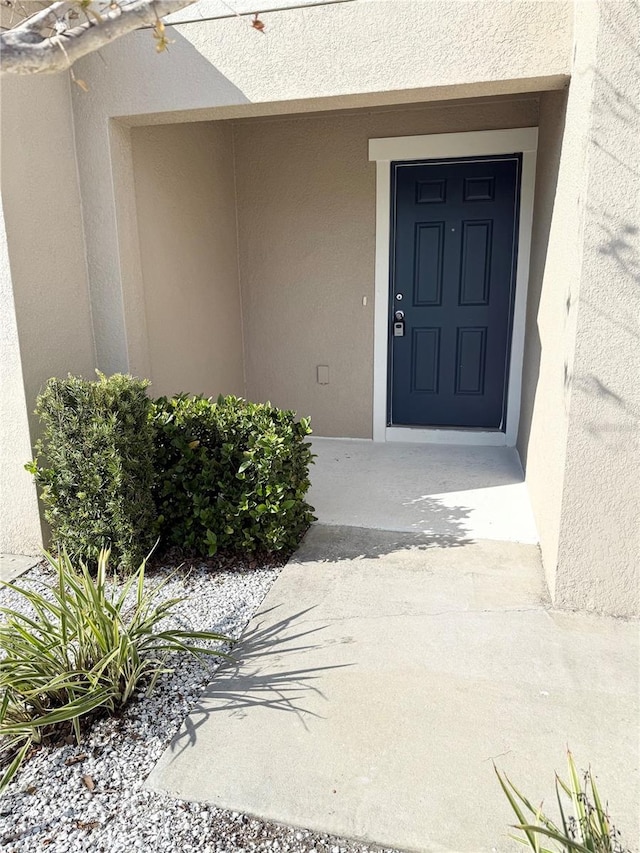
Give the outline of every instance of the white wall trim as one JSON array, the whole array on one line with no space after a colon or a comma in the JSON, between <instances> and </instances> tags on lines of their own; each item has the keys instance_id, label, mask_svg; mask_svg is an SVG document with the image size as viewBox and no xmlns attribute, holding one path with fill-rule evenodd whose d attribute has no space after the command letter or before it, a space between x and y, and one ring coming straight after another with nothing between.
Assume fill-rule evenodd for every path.
<instances>
[{"instance_id":1,"label":"white wall trim","mask_svg":"<svg viewBox=\"0 0 640 853\"><path fill-rule=\"evenodd\" d=\"M397 161L419 159L427 159L510 154L537 150L538 134L538 127L515 129L436 134L405 137L375 138L369 140L369 161Z\"/></svg>"},{"instance_id":2,"label":"white wall trim","mask_svg":"<svg viewBox=\"0 0 640 853\"><path fill-rule=\"evenodd\" d=\"M376 161L376 222L374 340L373 429L373 441L400 441L430 443L485 444L515 446L519 424L527 294L533 214L538 127L526 128L369 139L369 160ZM522 153L518 244L512 338L507 393L507 412L504 432L487 432L476 430L453 430L387 427L387 387L390 251L391 162L396 161L512 154Z\"/></svg>"}]
</instances>

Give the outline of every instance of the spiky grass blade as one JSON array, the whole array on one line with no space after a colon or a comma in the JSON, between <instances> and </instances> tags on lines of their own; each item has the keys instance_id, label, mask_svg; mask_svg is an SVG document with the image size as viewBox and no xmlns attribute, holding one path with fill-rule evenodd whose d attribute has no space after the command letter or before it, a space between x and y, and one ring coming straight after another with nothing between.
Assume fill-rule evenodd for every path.
<instances>
[{"instance_id":1,"label":"spiky grass blade","mask_svg":"<svg viewBox=\"0 0 640 853\"><path fill-rule=\"evenodd\" d=\"M590 786L596 812L597 826L597 830L602 838L606 838L610 839L612 836L612 829L607 810L603 805L599 795L595 780L589 768L588 777Z\"/></svg>"},{"instance_id":2,"label":"spiky grass blade","mask_svg":"<svg viewBox=\"0 0 640 853\"><path fill-rule=\"evenodd\" d=\"M8 765L2 772L0 779L0 793L4 790L12 780L23 762L32 744L31 738L27 737L21 747L19 747L13 758Z\"/></svg>"},{"instance_id":3,"label":"spiky grass blade","mask_svg":"<svg viewBox=\"0 0 640 853\"><path fill-rule=\"evenodd\" d=\"M518 819L520 825L525 825L527 822L524 814L514 794L515 793L521 799L522 799L508 778L505 773L504 780L494 763L494 769L502 789L510 803L512 808ZM530 847L536 853L540 853L538 841L534 832L530 830L524 830Z\"/></svg>"},{"instance_id":4,"label":"spiky grass blade","mask_svg":"<svg viewBox=\"0 0 640 853\"><path fill-rule=\"evenodd\" d=\"M169 628L164 622L185 599L179 597L159 602L159 596L169 578L149 590L145 584L145 563L118 588L108 582L108 550L103 550L98 557L96 578L92 577L84 562L76 570L67 554L48 558L55 573L55 582L41 591L13 584L4 584L34 612L26 616L17 608L0 608L8 620L0 628L0 648L5 653L0 662L0 742L0 754L11 755L0 783L0 791L8 784L28 752L22 745L41 739L45 731L62 724L71 724L77 739L81 736L81 720L97 713L112 713L125 705L140 687L152 690L161 675L173 671L166 663L169 656L178 654L230 656L219 647L198 644L202 641L229 644L234 640L217 632Z\"/></svg>"},{"instance_id":5,"label":"spiky grass blade","mask_svg":"<svg viewBox=\"0 0 640 853\"><path fill-rule=\"evenodd\" d=\"M589 838L589 834L587 828L588 817L585 805L581 782L571 753L568 749L567 755L569 774L569 788L574 810L578 823L579 831L588 853L594 853L594 848L593 843Z\"/></svg>"},{"instance_id":6,"label":"spiky grass blade","mask_svg":"<svg viewBox=\"0 0 640 853\"><path fill-rule=\"evenodd\" d=\"M501 785L520 821L516 828L526 835L515 839L535 850L532 840L532 834L538 843L538 836L551 839L560 845L555 853L630 853L620 843L618 834L600 797L591 769L585 772L583 780L577 770L572 754L568 751L567 756L569 772L569 782L563 781L557 774L555 779L556 797L563 827L557 827L540 809L535 811L535 823L525 820L521 804L530 811L534 810L530 803L515 787L506 776L502 778L496 769ZM567 816L562 798L568 799L574 814ZM552 853L541 847L537 853Z\"/></svg>"},{"instance_id":7,"label":"spiky grass blade","mask_svg":"<svg viewBox=\"0 0 640 853\"><path fill-rule=\"evenodd\" d=\"M581 843L564 836L559 832L555 832L539 825L537 826L524 824L516 827L524 832L529 831L542 834L564 845L567 853L591 853L590 848L586 847Z\"/></svg>"}]
</instances>

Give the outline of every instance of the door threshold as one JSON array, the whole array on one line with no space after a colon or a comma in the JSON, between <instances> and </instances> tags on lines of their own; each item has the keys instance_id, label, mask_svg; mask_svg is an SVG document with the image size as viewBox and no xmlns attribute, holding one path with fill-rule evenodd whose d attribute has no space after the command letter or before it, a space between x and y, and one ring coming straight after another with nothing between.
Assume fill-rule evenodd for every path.
<instances>
[{"instance_id":1,"label":"door threshold","mask_svg":"<svg viewBox=\"0 0 640 853\"><path fill-rule=\"evenodd\" d=\"M467 429L460 429L429 427L392 427L385 428L385 441L390 442L418 443L427 444L444 444L474 446L508 446L505 432L497 430Z\"/></svg>"}]
</instances>

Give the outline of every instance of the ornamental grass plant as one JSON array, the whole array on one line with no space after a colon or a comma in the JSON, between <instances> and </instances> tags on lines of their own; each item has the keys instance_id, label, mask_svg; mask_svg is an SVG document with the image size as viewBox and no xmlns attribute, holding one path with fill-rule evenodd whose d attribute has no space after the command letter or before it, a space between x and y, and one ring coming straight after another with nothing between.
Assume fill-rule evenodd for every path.
<instances>
[{"instance_id":1,"label":"ornamental grass plant","mask_svg":"<svg viewBox=\"0 0 640 853\"><path fill-rule=\"evenodd\" d=\"M33 746L69 728L80 742L83 724L99 716L118 714L139 690L152 691L160 675L173 670L171 657L177 654L227 656L220 647L197 644L203 642L231 643L231 638L214 632L177 629L168 618L184 598L163 599L161 591L167 580L152 587L145 586L145 562L123 584L109 578L109 551L104 549L99 553L95 578L83 561L77 570L65 552L59 558L47 557L55 573L55 581L39 590L12 583L3 584L19 597L13 607L1 606L0 647L0 792L8 784Z\"/></svg>"},{"instance_id":2,"label":"ornamental grass plant","mask_svg":"<svg viewBox=\"0 0 640 853\"><path fill-rule=\"evenodd\" d=\"M512 837L535 853L632 853L622 842L620 834L611 821L606 804L602 801L591 768L583 773L578 772L572 754L568 751L568 783L556 776L556 796L560 818L559 824L550 819L542 809L542 804L537 807L515 787L506 775L502 774L494 767L501 786L518 820L514 828L522 834Z\"/></svg>"}]
</instances>

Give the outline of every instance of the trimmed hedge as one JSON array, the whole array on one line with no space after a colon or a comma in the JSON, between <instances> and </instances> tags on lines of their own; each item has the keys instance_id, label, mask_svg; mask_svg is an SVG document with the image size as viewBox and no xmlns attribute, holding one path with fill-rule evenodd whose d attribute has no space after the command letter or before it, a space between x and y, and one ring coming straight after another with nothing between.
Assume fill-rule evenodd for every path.
<instances>
[{"instance_id":1,"label":"trimmed hedge","mask_svg":"<svg viewBox=\"0 0 640 853\"><path fill-rule=\"evenodd\" d=\"M99 373L97 382L70 376L66 379L51 379L38 399L36 412L40 418L43 430L41 439L36 444L36 459L25 467L35 475L44 507L44 515L51 528L53 550L66 550L72 559L81 558L95 568L101 547L110 546L113 560L125 571L134 571L156 541L156 512L152 495L153 472L153 429L151 421L151 402L146 394L147 382L119 374L107 377ZM39 467L39 456L44 457L45 467Z\"/></svg>"},{"instance_id":2,"label":"trimmed hedge","mask_svg":"<svg viewBox=\"0 0 640 853\"><path fill-rule=\"evenodd\" d=\"M294 412L280 410L268 404L254 404L233 396L221 397L215 402L200 396L180 395L155 401L153 421L156 435L156 468L155 499L159 514L161 540L164 546L174 545L191 554L210 557L220 549L241 552L273 552L294 549L313 519L312 509L304 499L309 486L309 465L313 458L307 437L311 432L309 418L296 421Z\"/></svg>"},{"instance_id":3,"label":"trimmed hedge","mask_svg":"<svg viewBox=\"0 0 640 853\"><path fill-rule=\"evenodd\" d=\"M293 551L313 519L312 509L304 499L309 486L310 444L305 440L311 431L308 419L295 420L295 413L229 396L214 400L183 395L151 401L146 395L148 383L122 374L109 377L99 374L96 382L70 376L65 380L51 379L38 399L37 410L44 431L36 446L36 459L26 466L36 477L46 519L51 526L53 551L66 551L72 559L81 558L94 568L101 548L110 546L113 560L125 571L134 571L159 537L162 550L175 545L190 556L213 556L219 549L241 553Z\"/></svg>"}]
</instances>

